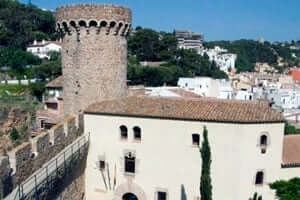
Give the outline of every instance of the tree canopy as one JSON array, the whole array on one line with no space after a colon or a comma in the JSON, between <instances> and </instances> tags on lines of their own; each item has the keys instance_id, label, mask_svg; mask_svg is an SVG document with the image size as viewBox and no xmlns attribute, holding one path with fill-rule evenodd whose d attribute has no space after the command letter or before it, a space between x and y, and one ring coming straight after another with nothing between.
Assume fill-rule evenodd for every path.
<instances>
[{"instance_id":1,"label":"tree canopy","mask_svg":"<svg viewBox=\"0 0 300 200\"><path fill-rule=\"evenodd\" d=\"M201 172L200 185L200 190L201 200L212 200L212 186L210 172L210 168L212 160L211 159L211 152L209 143L208 138L208 134L207 129L208 128L204 127L203 136L203 140L202 145L200 150L201 154L202 164Z\"/></svg>"},{"instance_id":2,"label":"tree canopy","mask_svg":"<svg viewBox=\"0 0 300 200\"><path fill-rule=\"evenodd\" d=\"M2 0L0 2L0 46L10 46L16 48L25 48L27 44L35 39L39 40L46 39L56 39L58 34L55 34L55 19L53 13L49 11L42 10L31 4L27 5L18 2L18 1Z\"/></svg>"},{"instance_id":3,"label":"tree canopy","mask_svg":"<svg viewBox=\"0 0 300 200\"><path fill-rule=\"evenodd\" d=\"M271 184L270 183L270 188L276 191L276 196L277 196L279 200L300 200L300 178L294 178L288 181L283 180L277 181Z\"/></svg>"}]
</instances>

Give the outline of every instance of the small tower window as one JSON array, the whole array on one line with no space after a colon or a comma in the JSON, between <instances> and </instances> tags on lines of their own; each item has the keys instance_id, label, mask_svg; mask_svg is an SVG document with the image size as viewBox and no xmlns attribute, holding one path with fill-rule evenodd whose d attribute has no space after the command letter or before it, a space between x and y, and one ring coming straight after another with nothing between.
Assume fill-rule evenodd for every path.
<instances>
[{"instance_id":1,"label":"small tower window","mask_svg":"<svg viewBox=\"0 0 300 200\"><path fill-rule=\"evenodd\" d=\"M266 135L262 135L260 138L260 145L263 146L267 146L267 136Z\"/></svg>"},{"instance_id":2,"label":"small tower window","mask_svg":"<svg viewBox=\"0 0 300 200\"><path fill-rule=\"evenodd\" d=\"M200 142L200 135L195 133L196 134L192 134L192 144L196 146L199 146Z\"/></svg>"},{"instance_id":3,"label":"small tower window","mask_svg":"<svg viewBox=\"0 0 300 200\"><path fill-rule=\"evenodd\" d=\"M257 172L255 180L255 184L258 185L259 185L263 184L264 180L264 173L262 171L258 171L260 172Z\"/></svg>"},{"instance_id":4,"label":"small tower window","mask_svg":"<svg viewBox=\"0 0 300 200\"><path fill-rule=\"evenodd\" d=\"M131 154L133 153L127 153L129 154L125 156L125 172L130 173L135 173L135 157Z\"/></svg>"},{"instance_id":5,"label":"small tower window","mask_svg":"<svg viewBox=\"0 0 300 200\"><path fill-rule=\"evenodd\" d=\"M121 127L120 125L120 129L121 139L127 139L128 137L128 130L126 126L122 125Z\"/></svg>"},{"instance_id":6,"label":"small tower window","mask_svg":"<svg viewBox=\"0 0 300 200\"><path fill-rule=\"evenodd\" d=\"M167 200L167 193L166 192L158 191L157 194L157 200Z\"/></svg>"},{"instance_id":7,"label":"small tower window","mask_svg":"<svg viewBox=\"0 0 300 200\"><path fill-rule=\"evenodd\" d=\"M105 161L104 160L100 160L99 162L99 166L100 170L104 170L105 168Z\"/></svg>"},{"instance_id":8,"label":"small tower window","mask_svg":"<svg viewBox=\"0 0 300 200\"><path fill-rule=\"evenodd\" d=\"M266 149L268 144L268 137L266 135L262 135L260 138L260 143L261 153L264 154L266 153Z\"/></svg>"},{"instance_id":9,"label":"small tower window","mask_svg":"<svg viewBox=\"0 0 300 200\"><path fill-rule=\"evenodd\" d=\"M136 126L133 128L134 135L134 139L138 141L142 140L141 139L141 128L140 128Z\"/></svg>"}]
</instances>

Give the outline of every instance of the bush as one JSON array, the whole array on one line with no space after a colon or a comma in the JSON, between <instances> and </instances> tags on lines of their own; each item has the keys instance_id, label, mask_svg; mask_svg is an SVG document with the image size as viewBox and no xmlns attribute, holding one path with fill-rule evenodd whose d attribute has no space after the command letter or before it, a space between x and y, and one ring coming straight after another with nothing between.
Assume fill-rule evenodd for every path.
<instances>
[{"instance_id":1,"label":"bush","mask_svg":"<svg viewBox=\"0 0 300 200\"><path fill-rule=\"evenodd\" d=\"M290 124L286 123L285 124L284 133L285 135L296 134L300 134L300 129L298 129L294 126Z\"/></svg>"},{"instance_id":2,"label":"bush","mask_svg":"<svg viewBox=\"0 0 300 200\"><path fill-rule=\"evenodd\" d=\"M15 141L20 138L19 132L14 128L10 131L10 136L11 140Z\"/></svg>"}]
</instances>

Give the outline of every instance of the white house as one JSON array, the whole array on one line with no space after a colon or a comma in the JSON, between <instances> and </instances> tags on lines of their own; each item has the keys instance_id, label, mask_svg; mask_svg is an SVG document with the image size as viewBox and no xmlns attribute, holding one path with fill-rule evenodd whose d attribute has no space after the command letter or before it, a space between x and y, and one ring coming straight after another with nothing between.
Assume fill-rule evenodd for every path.
<instances>
[{"instance_id":1,"label":"white house","mask_svg":"<svg viewBox=\"0 0 300 200\"><path fill-rule=\"evenodd\" d=\"M235 98L237 100L243 100L250 101L255 99L253 98L254 96L253 92L243 89L240 89L242 90L238 90L236 93Z\"/></svg>"},{"instance_id":2,"label":"white house","mask_svg":"<svg viewBox=\"0 0 300 200\"><path fill-rule=\"evenodd\" d=\"M30 52L35 55L42 59L45 58L49 58L48 54L51 50L52 51L60 52L62 47L61 48L61 43L54 41L46 41L44 40L40 42L38 42L35 40L32 44L27 47L27 51Z\"/></svg>"},{"instance_id":3,"label":"white house","mask_svg":"<svg viewBox=\"0 0 300 200\"><path fill-rule=\"evenodd\" d=\"M288 89L282 89L278 90L274 93L269 95L269 99L271 97L275 104L275 105L279 106L284 109L295 109L300 108L300 90Z\"/></svg>"},{"instance_id":4,"label":"white house","mask_svg":"<svg viewBox=\"0 0 300 200\"><path fill-rule=\"evenodd\" d=\"M210 61L215 61L217 65L220 69L221 70L227 73L231 70L234 70L235 68L235 63L237 58L237 54L227 53L229 51L218 46L216 46L212 49L201 49L200 54L201 55L207 54L209 58Z\"/></svg>"},{"instance_id":5,"label":"white house","mask_svg":"<svg viewBox=\"0 0 300 200\"><path fill-rule=\"evenodd\" d=\"M194 78L179 78L178 83L177 85L181 88L191 91L199 95L206 97L213 97L223 99L232 99L232 96L233 90L230 82L224 79L215 79L208 77L196 77Z\"/></svg>"},{"instance_id":6,"label":"white house","mask_svg":"<svg viewBox=\"0 0 300 200\"><path fill-rule=\"evenodd\" d=\"M143 97L128 97L121 99L101 102L90 106L86 109L84 117L85 133L90 133L90 144L85 173L85 186L86 200L102 199L106 200L165 200L200 199L199 186L200 188L201 159L199 148L203 140L202 130L206 126L212 155L211 174L214 200L235 200L248 199L256 192L263 196L263 200L275 200L274 191L270 190L269 184L279 179L281 174L288 173L281 170L282 157L284 120L281 115L264 104L251 102L215 100Z\"/></svg>"}]
</instances>

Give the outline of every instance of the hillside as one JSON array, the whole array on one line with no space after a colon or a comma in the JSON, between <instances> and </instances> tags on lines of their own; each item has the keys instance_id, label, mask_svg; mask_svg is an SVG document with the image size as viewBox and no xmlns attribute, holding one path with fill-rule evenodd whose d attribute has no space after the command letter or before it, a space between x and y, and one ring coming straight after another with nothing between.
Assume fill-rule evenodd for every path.
<instances>
[{"instance_id":1,"label":"hillside","mask_svg":"<svg viewBox=\"0 0 300 200\"><path fill-rule=\"evenodd\" d=\"M9 47L20 48L24 49L28 43L33 41L35 39L39 40L46 39L55 39L58 37L55 33L55 19L53 15L50 11L45 11L40 9L33 5L27 5L17 2L19 1L4 0L0 0L0 46L5 47Z\"/></svg>"}]
</instances>

